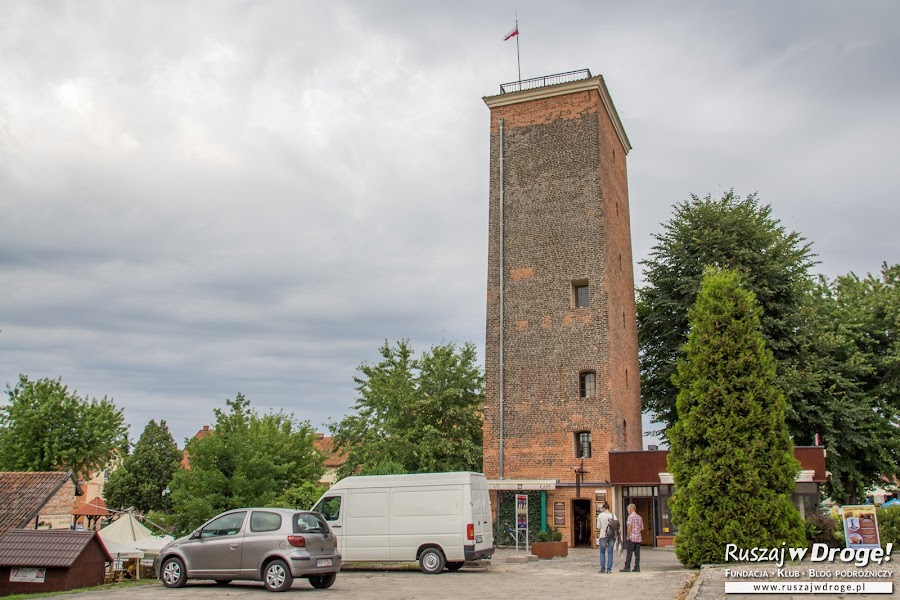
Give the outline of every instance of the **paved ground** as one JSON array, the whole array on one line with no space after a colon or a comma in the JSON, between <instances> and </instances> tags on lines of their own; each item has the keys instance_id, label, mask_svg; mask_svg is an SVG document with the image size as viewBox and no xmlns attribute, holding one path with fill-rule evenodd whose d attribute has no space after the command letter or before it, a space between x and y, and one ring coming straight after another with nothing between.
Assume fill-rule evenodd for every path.
<instances>
[{"instance_id":1,"label":"paved ground","mask_svg":"<svg viewBox=\"0 0 900 600\"><path fill-rule=\"evenodd\" d=\"M298 580L290 592L308 598L338 598L342 600L397 599L453 599L457 598L562 600L572 598L614 598L618 600L644 600L675 599L697 574L697 570L686 570L679 566L672 551L645 549L642 554L641 573L619 573L623 558L617 556L613 574L599 574L598 555L591 549L570 549L569 557L528 563L509 563L506 559L514 555L515 551L499 550L489 566L478 568L467 567L457 572L431 576L415 571L393 571L357 570L341 571L332 589L323 591L313 589L306 580ZM74 594L65 597L80 600L172 600L202 598L273 598L259 583L235 583L223 588L209 582L190 582L186 587L174 590L166 589L159 583L149 585Z\"/></svg>"},{"instance_id":2,"label":"paved ground","mask_svg":"<svg viewBox=\"0 0 900 600\"><path fill-rule=\"evenodd\" d=\"M690 600L758 600L769 598L781 600L818 598L832 600L839 598L866 599L890 598L894 595L821 594L773 595L752 594L746 595L725 594L725 582L739 580L735 577L726 578L726 566L705 566L701 571L685 569L677 562L674 552L656 549L643 549L641 573L620 573L622 557L617 555L613 574L600 574L596 551L584 549L570 549L569 558L520 563L508 562L516 554L514 550L499 550L490 564L477 567L467 566L459 572L430 576L403 567L390 569L350 569L341 572L331 590L315 590L304 580L296 581L289 594L303 594L303 598L354 600L383 599L453 599L458 598L563 600L573 598L613 598L617 600L649 600L686 598ZM155 582L146 585L79 593L65 596L74 600L185 600L197 598L274 598L260 583L235 583L222 588L210 582L190 582L185 588L170 590ZM793 579L772 577L747 580L762 583L773 581L860 582L874 579L838 577L837 569L852 571L860 569L835 565L833 577L808 577L809 561L786 567L799 570L799 576ZM900 590L900 560L885 563L880 569L891 571L890 577L879 581L893 581L895 589ZM769 565L729 565L729 568L770 569ZM814 567L820 570L828 566L821 563Z\"/></svg>"}]
</instances>

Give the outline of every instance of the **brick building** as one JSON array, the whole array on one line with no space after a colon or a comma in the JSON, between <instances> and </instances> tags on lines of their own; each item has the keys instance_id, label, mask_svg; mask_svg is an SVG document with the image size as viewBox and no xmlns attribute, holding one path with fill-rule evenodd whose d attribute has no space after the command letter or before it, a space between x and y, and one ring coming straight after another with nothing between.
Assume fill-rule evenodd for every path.
<instances>
[{"instance_id":1,"label":"brick building","mask_svg":"<svg viewBox=\"0 0 900 600\"><path fill-rule=\"evenodd\" d=\"M500 490L540 490L541 526L556 526L571 545L593 544L593 517L603 499L611 500L609 452L642 449L641 410L626 158L631 147L602 76L581 71L503 85L499 95L483 98L490 110L490 186L486 348L486 395L484 433L484 471L496 491L494 502L512 502Z\"/></svg>"},{"instance_id":2,"label":"brick building","mask_svg":"<svg viewBox=\"0 0 900 600\"><path fill-rule=\"evenodd\" d=\"M0 472L0 531L0 535L13 528L36 529L69 529L73 522L72 512L77 496L81 496L82 492L72 472Z\"/></svg>"}]
</instances>

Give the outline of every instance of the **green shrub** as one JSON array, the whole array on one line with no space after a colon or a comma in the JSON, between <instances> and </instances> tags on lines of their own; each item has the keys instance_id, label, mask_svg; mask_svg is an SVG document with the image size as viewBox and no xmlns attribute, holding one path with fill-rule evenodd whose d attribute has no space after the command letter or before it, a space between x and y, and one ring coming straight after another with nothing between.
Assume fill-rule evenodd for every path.
<instances>
[{"instance_id":1,"label":"green shrub","mask_svg":"<svg viewBox=\"0 0 900 600\"><path fill-rule=\"evenodd\" d=\"M692 567L723 561L727 542L742 547L772 547L805 545L803 521L791 498L800 466L794 457L785 419L786 400L776 384L776 363L760 328L761 310L754 294L745 288L737 272L711 269L704 276L695 306L690 310L690 332L674 381L679 391L676 402L678 420L667 432L670 447L668 470L674 476L675 490L669 505L678 534L675 550L680 563Z\"/></svg>"},{"instance_id":2,"label":"green shrub","mask_svg":"<svg viewBox=\"0 0 900 600\"><path fill-rule=\"evenodd\" d=\"M887 543L893 543L895 550L900 543L900 505L896 505L888 507L876 509L876 515L879 528L881 545L885 549Z\"/></svg>"},{"instance_id":3,"label":"green shrub","mask_svg":"<svg viewBox=\"0 0 900 600\"><path fill-rule=\"evenodd\" d=\"M539 531L535 537L535 542L541 543L542 542L551 542L551 536L550 532L543 531Z\"/></svg>"},{"instance_id":4,"label":"green shrub","mask_svg":"<svg viewBox=\"0 0 900 600\"><path fill-rule=\"evenodd\" d=\"M550 533L551 537L551 541L557 542L562 541L562 532L556 529L552 528L551 529Z\"/></svg>"},{"instance_id":5,"label":"green shrub","mask_svg":"<svg viewBox=\"0 0 900 600\"><path fill-rule=\"evenodd\" d=\"M503 491L501 495L499 508L494 525L494 533L496 545L516 545L515 535L516 521L516 495L523 492ZM541 530L541 491L529 491L524 493L528 496L528 519L529 539L536 540L537 533Z\"/></svg>"},{"instance_id":6,"label":"green shrub","mask_svg":"<svg viewBox=\"0 0 900 600\"><path fill-rule=\"evenodd\" d=\"M833 548L839 548L843 546L843 541L838 539L835 534L840 522L835 520L832 516L821 513L817 513L807 517L805 524L806 536L809 544L818 543L823 543Z\"/></svg>"}]
</instances>

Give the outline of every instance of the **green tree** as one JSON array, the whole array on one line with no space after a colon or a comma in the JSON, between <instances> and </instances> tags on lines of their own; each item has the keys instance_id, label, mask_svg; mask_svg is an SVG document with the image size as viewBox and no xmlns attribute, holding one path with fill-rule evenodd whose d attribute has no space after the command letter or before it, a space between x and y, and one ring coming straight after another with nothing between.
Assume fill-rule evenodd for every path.
<instances>
[{"instance_id":1,"label":"green tree","mask_svg":"<svg viewBox=\"0 0 900 600\"><path fill-rule=\"evenodd\" d=\"M182 453L178 448L164 420L157 424L155 420L150 420L133 449L132 453L124 458L121 465L111 473L104 487L104 495L110 508L121 509L132 507L144 513L164 510L168 504L162 493L169 485L175 472L180 468Z\"/></svg>"},{"instance_id":2,"label":"green tree","mask_svg":"<svg viewBox=\"0 0 900 600\"><path fill-rule=\"evenodd\" d=\"M684 565L722 562L726 543L734 543L741 547L781 547L781 542L800 546L805 540L804 524L790 498L800 466L793 455L785 419L786 404L783 393L775 383L776 364L761 332L760 310L753 293L741 287L741 276L733 271L709 269L702 281L697 300L690 314L690 330L684 358L679 361L674 383L679 391L677 398L677 421L670 431L669 469L674 477L675 491L670 503L673 521L678 528L676 555Z\"/></svg>"},{"instance_id":3,"label":"green tree","mask_svg":"<svg viewBox=\"0 0 900 600\"><path fill-rule=\"evenodd\" d=\"M227 410L215 409L216 422L210 434L200 439L193 438L185 446L191 468L176 471L171 484L173 509L177 514L176 531L188 532L220 512L242 506L270 506L289 489L307 482L317 481L324 472L323 458L314 447L315 432L308 422L301 422L282 412L270 412L260 417L251 407L250 403L241 393L233 400L226 400Z\"/></svg>"},{"instance_id":4,"label":"green tree","mask_svg":"<svg viewBox=\"0 0 900 600\"><path fill-rule=\"evenodd\" d=\"M755 194L742 199L729 190L721 199L692 197L674 207L674 215L663 227L649 258L643 262L646 285L638 290L637 316L640 352L642 397L645 410L653 411L657 422L668 428L675 424L677 390L671 381L688 335L689 311L695 302L706 266L715 266L736 270L743 274L747 288L755 294L764 311L761 317L762 331L779 364L779 383L791 401L801 376L796 370L798 313L810 284L809 269L814 263L809 244L797 232L787 232L773 216L770 206L760 205ZM801 420L805 415L798 415L793 421Z\"/></svg>"},{"instance_id":5,"label":"green tree","mask_svg":"<svg viewBox=\"0 0 900 600\"><path fill-rule=\"evenodd\" d=\"M801 315L803 326L796 332L802 348L800 369L806 375L797 389L805 418L797 420L791 427L795 440L811 440L817 433L828 449L827 466L832 475L826 487L826 494L841 503L855 503L864 497L867 488L900 475L900 430L897 425L900 406L900 319L898 313L900 302L900 266L884 266L880 278L869 275L862 279L852 273L831 281L821 278L810 295Z\"/></svg>"},{"instance_id":6,"label":"green tree","mask_svg":"<svg viewBox=\"0 0 900 600\"><path fill-rule=\"evenodd\" d=\"M71 470L80 478L88 478L91 472L104 468L120 449L127 446L127 430L121 409L117 408L111 399L82 398L62 384L61 379L46 378L33 381L21 374L17 385L13 388L7 387L9 403L0 408L0 469L15 471L40 471Z\"/></svg>"},{"instance_id":7,"label":"green tree","mask_svg":"<svg viewBox=\"0 0 900 600\"><path fill-rule=\"evenodd\" d=\"M416 360L408 341L403 340L392 347L386 342L379 350L382 360L376 364L362 364L358 369L362 376L354 377L358 394L353 413L330 425L336 450L345 452L348 457L338 473L342 476L356 474L433 472L481 469L482 450L483 374L477 363L475 347L471 342L458 348L451 343L434 346Z\"/></svg>"},{"instance_id":8,"label":"green tree","mask_svg":"<svg viewBox=\"0 0 900 600\"><path fill-rule=\"evenodd\" d=\"M278 507L290 507L302 510L309 510L314 504L329 488L327 485L323 485L310 481L305 481L297 485L288 488L269 506Z\"/></svg>"}]
</instances>

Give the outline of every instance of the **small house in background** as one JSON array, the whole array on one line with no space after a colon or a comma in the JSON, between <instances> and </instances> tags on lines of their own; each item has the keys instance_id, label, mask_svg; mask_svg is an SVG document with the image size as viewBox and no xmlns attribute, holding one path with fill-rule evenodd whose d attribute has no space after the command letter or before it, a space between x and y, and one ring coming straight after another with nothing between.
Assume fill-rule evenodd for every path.
<instances>
[{"instance_id":1,"label":"small house in background","mask_svg":"<svg viewBox=\"0 0 900 600\"><path fill-rule=\"evenodd\" d=\"M111 473L115 471L122 463L122 458L117 451L114 451L111 457L103 468L95 471L92 471L87 479L79 480L79 486L83 492L83 497L80 499L85 502L90 502L95 499L104 498L104 489Z\"/></svg>"},{"instance_id":2,"label":"small house in background","mask_svg":"<svg viewBox=\"0 0 900 600\"><path fill-rule=\"evenodd\" d=\"M70 529L73 521L72 513L76 497L83 495L72 472L0 472L0 535L13 528L32 529Z\"/></svg>"},{"instance_id":3,"label":"small house in background","mask_svg":"<svg viewBox=\"0 0 900 600\"><path fill-rule=\"evenodd\" d=\"M11 529L0 536L0 596L24 593L45 593L70 590L100 585L104 583L106 563L114 561L98 536L94 531Z\"/></svg>"},{"instance_id":4,"label":"small house in background","mask_svg":"<svg viewBox=\"0 0 900 600\"><path fill-rule=\"evenodd\" d=\"M202 439L211 434L212 431L209 425L203 425L201 429L195 434L194 439ZM183 451L183 457L181 462L182 468L187 469L191 469L189 453L186 448Z\"/></svg>"},{"instance_id":5,"label":"small house in background","mask_svg":"<svg viewBox=\"0 0 900 600\"><path fill-rule=\"evenodd\" d=\"M319 484L330 486L334 485L337 480L337 470L346 461L347 457L345 453L341 452L335 452L333 445L333 437L327 437L321 433L316 433L316 438L314 441L314 445L317 451L323 456L324 460L325 471L319 481Z\"/></svg>"}]
</instances>

